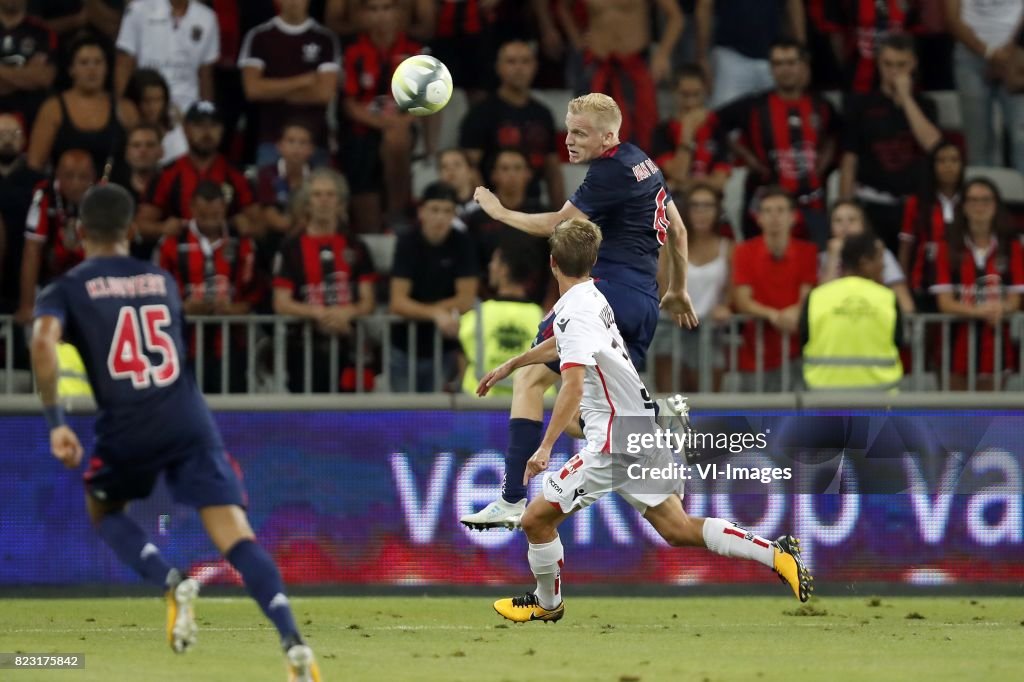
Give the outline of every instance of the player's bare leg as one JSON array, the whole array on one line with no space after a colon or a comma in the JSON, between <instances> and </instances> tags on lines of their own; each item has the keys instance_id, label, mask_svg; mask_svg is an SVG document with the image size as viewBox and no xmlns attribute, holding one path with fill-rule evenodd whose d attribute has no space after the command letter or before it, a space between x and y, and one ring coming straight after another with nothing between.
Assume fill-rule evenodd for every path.
<instances>
[{"instance_id":1,"label":"player's bare leg","mask_svg":"<svg viewBox=\"0 0 1024 682\"><path fill-rule=\"evenodd\" d=\"M562 598L560 572L563 565L563 549L556 528L570 516L541 496L532 501L523 515L521 524L529 542L528 557L531 569L537 580L536 589L521 596L497 600L493 607L502 617L515 622L542 621L555 622L563 618L565 610Z\"/></svg>"},{"instance_id":2,"label":"player's bare leg","mask_svg":"<svg viewBox=\"0 0 1024 682\"><path fill-rule=\"evenodd\" d=\"M803 602L808 601L812 588L812 577L801 559L798 540L790 536L783 536L773 543L723 519L694 517L685 513L680 497L673 495L657 506L648 508L644 516L667 542L674 547L694 546L703 547L723 556L755 560L774 570L783 582L789 585L798 599Z\"/></svg>"},{"instance_id":3,"label":"player's bare leg","mask_svg":"<svg viewBox=\"0 0 1024 682\"><path fill-rule=\"evenodd\" d=\"M249 593L277 629L280 635L288 666L289 682L321 682L321 676L311 648L306 645L298 631L279 571L270 556L255 541L255 537L244 510L237 505L219 505L200 508L201 519L211 540L217 548L241 575Z\"/></svg>"},{"instance_id":4,"label":"player's bare leg","mask_svg":"<svg viewBox=\"0 0 1024 682\"><path fill-rule=\"evenodd\" d=\"M481 530L489 528L516 528L526 508L526 487L522 482L527 462L540 444L542 435L545 392L559 380L559 375L543 364L524 366L513 374L513 393L509 427L509 447L505 457L505 472L501 497L478 512L461 517L460 522L471 528Z\"/></svg>"},{"instance_id":5,"label":"player's bare leg","mask_svg":"<svg viewBox=\"0 0 1024 682\"><path fill-rule=\"evenodd\" d=\"M199 592L199 583L170 566L163 560L157 547L149 541L141 527L125 513L127 502L120 500L101 500L87 493L86 505L89 516L101 537L112 548L122 561L136 570L147 581L165 588L165 597L167 608L166 631L169 645L177 653L183 653L195 644L198 630L194 615L194 604Z\"/></svg>"}]
</instances>

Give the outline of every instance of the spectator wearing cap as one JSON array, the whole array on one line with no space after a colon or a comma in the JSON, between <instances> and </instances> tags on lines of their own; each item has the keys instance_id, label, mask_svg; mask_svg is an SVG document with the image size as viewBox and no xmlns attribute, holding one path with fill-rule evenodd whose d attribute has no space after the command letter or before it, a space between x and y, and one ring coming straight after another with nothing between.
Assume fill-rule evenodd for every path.
<instances>
[{"instance_id":1,"label":"spectator wearing cap","mask_svg":"<svg viewBox=\"0 0 1024 682\"><path fill-rule=\"evenodd\" d=\"M23 117L24 124L30 127L54 80L56 73L57 36L36 18L26 14L26 0L10 0L0 4L0 112L16 112Z\"/></svg>"},{"instance_id":2,"label":"spectator wearing cap","mask_svg":"<svg viewBox=\"0 0 1024 682\"><path fill-rule=\"evenodd\" d=\"M392 268L390 287L390 313L416 323L413 337L408 334L408 323L392 323L390 377L392 390L398 392L432 392L440 390L455 377L460 346L458 340L460 316L472 308L477 295L479 266L472 239L466 234L453 229L457 199L454 189L442 183L433 183L425 189L418 211L419 228L399 238ZM442 336L439 352L442 364L439 370L442 386L435 383L435 332ZM415 380L414 387L409 380L410 370ZM414 339L415 351L410 351L410 344Z\"/></svg>"},{"instance_id":3,"label":"spectator wearing cap","mask_svg":"<svg viewBox=\"0 0 1024 682\"><path fill-rule=\"evenodd\" d=\"M243 174L232 166L218 150L223 134L223 127L218 110L212 102L198 101L190 107L185 117L184 127L189 146L189 153L164 170L151 187L137 213L137 226L143 237L177 236L192 217L191 208L192 195L201 181L210 180L221 185L228 205L228 217L243 236L258 237L262 224L259 206L255 204L250 186Z\"/></svg>"},{"instance_id":4,"label":"spectator wearing cap","mask_svg":"<svg viewBox=\"0 0 1024 682\"><path fill-rule=\"evenodd\" d=\"M289 121L300 123L310 130L321 157L326 161L328 129L326 117L327 107L337 94L341 55L337 36L309 16L309 0L281 0L279 15L248 32L242 45L239 61L246 98L258 109L259 141L257 164L263 166L278 160L277 140L284 124Z\"/></svg>"},{"instance_id":5,"label":"spectator wearing cap","mask_svg":"<svg viewBox=\"0 0 1024 682\"><path fill-rule=\"evenodd\" d=\"M214 95L213 68L220 55L220 43L218 22L214 11L197 0L136 0L127 5L117 40L118 52L115 77L116 91L123 94L135 68L152 68L162 73L170 88L173 102L180 111L187 111L196 100L212 100Z\"/></svg>"}]
</instances>

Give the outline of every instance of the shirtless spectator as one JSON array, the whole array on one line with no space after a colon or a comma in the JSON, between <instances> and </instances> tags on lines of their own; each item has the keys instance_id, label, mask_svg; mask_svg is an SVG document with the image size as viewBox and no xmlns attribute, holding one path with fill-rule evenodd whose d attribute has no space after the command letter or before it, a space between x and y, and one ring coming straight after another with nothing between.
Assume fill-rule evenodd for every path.
<instances>
[{"instance_id":1,"label":"shirtless spectator","mask_svg":"<svg viewBox=\"0 0 1024 682\"><path fill-rule=\"evenodd\" d=\"M572 12L572 0L559 0L558 18L569 39L582 72L582 78L572 85L578 93L601 92L610 95L618 103L624 114L620 137L623 141L632 141L645 150L649 147L658 116L655 85L670 76L672 54L683 30L683 15L676 0L585 0L588 24L584 29ZM663 16L661 41L656 44L651 33L652 13L659 10Z\"/></svg>"}]
</instances>

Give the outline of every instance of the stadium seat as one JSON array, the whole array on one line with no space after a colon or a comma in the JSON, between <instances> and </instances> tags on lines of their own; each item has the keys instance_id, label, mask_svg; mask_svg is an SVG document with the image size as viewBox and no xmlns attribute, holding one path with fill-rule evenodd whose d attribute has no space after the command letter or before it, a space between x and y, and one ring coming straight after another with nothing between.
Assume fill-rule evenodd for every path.
<instances>
[{"instance_id":1,"label":"stadium seat","mask_svg":"<svg viewBox=\"0 0 1024 682\"><path fill-rule=\"evenodd\" d=\"M966 170L966 176L968 180L981 177L991 180L997 187L1004 201L1011 203L1024 203L1024 175L1014 169L1001 167L968 166Z\"/></svg>"},{"instance_id":2,"label":"stadium seat","mask_svg":"<svg viewBox=\"0 0 1024 682\"><path fill-rule=\"evenodd\" d=\"M397 240L397 236L393 234L366 234L361 236L369 251L376 270L379 274L386 275L390 273L392 267Z\"/></svg>"},{"instance_id":3,"label":"stadium seat","mask_svg":"<svg viewBox=\"0 0 1024 682\"><path fill-rule=\"evenodd\" d=\"M412 167L412 185L413 197L418 199L422 194L423 190L430 184L438 180L439 176L438 171L433 159L428 158L413 162Z\"/></svg>"},{"instance_id":4,"label":"stadium seat","mask_svg":"<svg viewBox=\"0 0 1024 682\"><path fill-rule=\"evenodd\" d=\"M956 91L931 91L925 94L934 101L937 107L938 121L939 127L945 130L955 130L957 131L962 129L962 118L960 108L959 96Z\"/></svg>"},{"instance_id":5,"label":"stadium seat","mask_svg":"<svg viewBox=\"0 0 1024 682\"><path fill-rule=\"evenodd\" d=\"M724 188L722 204L724 217L733 227L737 240L742 240L742 233L744 205L744 192L747 175L749 171L746 167L734 167Z\"/></svg>"},{"instance_id":6,"label":"stadium seat","mask_svg":"<svg viewBox=\"0 0 1024 682\"><path fill-rule=\"evenodd\" d=\"M565 186L566 195L569 196L581 185L589 167L587 164L575 164L563 163L561 165Z\"/></svg>"},{"instance_id":7,"label":"stadium seat","mask_svg":"<svg viewBox=\"0 0 1024 682\"><path fill-rule=\"evenodd\" d=\"M458 147L459 143L459 128L462 121L469 109L469 102L464 90L460 88L454 88L451 98L443 112L440 125L439 142L439 150Z\"/></svg>"},{"instance_id":8,"label":"stadium seat","mask_svg":"<svg viewBox=\"0 0 1024 682\"><path fill-rule=\"evenodd\" d=\"M564 129L564 121L569 101L573 98L573 94L571 90L565 89L542 89L542 90L532 90L532 96L550 109L555 122L556 131Z\"/></svg>"}]
</instances>

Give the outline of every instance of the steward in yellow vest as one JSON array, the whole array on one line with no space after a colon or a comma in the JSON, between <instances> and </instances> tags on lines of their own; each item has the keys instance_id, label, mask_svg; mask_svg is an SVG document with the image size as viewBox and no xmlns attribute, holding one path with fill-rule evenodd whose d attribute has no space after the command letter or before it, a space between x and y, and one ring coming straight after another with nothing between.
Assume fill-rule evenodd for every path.
<instances>
[{"instance_id":1,"label":"steward in yellow vest","mask_svg":"<svg viewBox=\"0 0 1024 682\"><path fill-rule=\"evenodd\" d=\"M884 261L884 245L873 234L867 233L846 238L841 257L844 271L847 275L812 290L806 302L801 321L801 334L803 342L803 375L805 384L809 390L895 390L904 374L899 352L902 341L902 321L895 295L892 290L880 283Z\"/></svg>"},{"instance_id":2,"label":"steward in yellow vest","mask_svg":"<svg viewBox=\"0 0 1024 682\"><path fill-rule=\"evenodd\" d=\"M70 344L62 342L57 345L57 353L59 370L58 393L60 398L83 397L89 397L93 395L84 364L76 348Z\"/></svg>"},{"instance_id":3,"label":"steward in yellow vest","mask_svg":"<svg viewBox=\"0 0 1024 682\"><path fill-rule=\"evenodd\" d=\"M480 303L461 317L459 337L467 363L463 381L463 390L474 395L479 379L490 370L530 348L543 316L541 306L527 300L525 283L530 275L528 262L505 245L495 249L488 267L489 284L497 291L495 299ZM512 395L512 383L510 378L494 387L488 395Z\"/></svg>"}]
</instances>

